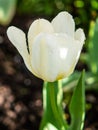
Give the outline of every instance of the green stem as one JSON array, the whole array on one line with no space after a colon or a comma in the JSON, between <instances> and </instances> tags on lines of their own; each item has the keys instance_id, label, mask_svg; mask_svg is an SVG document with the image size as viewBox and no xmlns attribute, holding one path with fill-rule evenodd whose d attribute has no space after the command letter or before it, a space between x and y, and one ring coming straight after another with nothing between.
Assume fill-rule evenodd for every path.
<instances>
[{"instance_id":1,"label":"green stem","mask_svg":"<svg viewBox=\"0 0 98 130\"><path fill-rule=\"evenodd\" d=\"M49 123L51 124L59 130L66 130L67 128L67 124L64 119L64 114L62 108L62 94L63 96L62 89L62 85L60 81L59 82L57 81L58 82L54 82L52 83L48 82L44 84L43 93L43 101L44 111L43 118L41 124L40 130L44 130L44 126L45 128ZM50 130L49 128L48 130Z\"/></svg>"},{"instance_id":2,"label":"green stem","mask_svg":"<svg viewBox=\"0 0 98 130\"><path fill-rule=\"evenodd\" d=\"M51 83L51 87L49 87L50 101L53 113L53 114L55 118L59 124L60 125L62 126L62 120L61 120L59 111L57 101L57 94L55 92L55 87L58 87L56 86L52 86L53 84L52 85Z\"/></svg>"}]
</instances>

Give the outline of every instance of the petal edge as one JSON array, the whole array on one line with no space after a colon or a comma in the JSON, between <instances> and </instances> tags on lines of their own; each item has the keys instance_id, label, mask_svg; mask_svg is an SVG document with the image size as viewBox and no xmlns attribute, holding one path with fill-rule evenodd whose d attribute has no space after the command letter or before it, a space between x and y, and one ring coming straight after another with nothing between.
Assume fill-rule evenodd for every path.
<instances>
[{"instance_id":1,"label":"petal edge","mask_svg":"<svg viewBox=\"0 0 98 130\"><path fill-rule=\"evenodd\" d=\"M62 12L61 12L53 19L51 23L52 23L53 26L56 33L64 33L68 34L68 35L73 37L74 35L75 25L72 15L71 16L68 12L64 11Z\"/></svg>"},{"instance_id":2,"label":"petal edge","mask_svg":"<svg viewBox=\"0 0 98 130\"><path fill-rule=\"evenodd\" d=\"M21 30L16 27L12 26L8 28L7 31L7 35L9 39L12 43L17 49L23 58L26 65L29 70L32 71L32 70L29 58L29 54L27 49L26 40L25 33Z\"/></svg>"}]
</instances>

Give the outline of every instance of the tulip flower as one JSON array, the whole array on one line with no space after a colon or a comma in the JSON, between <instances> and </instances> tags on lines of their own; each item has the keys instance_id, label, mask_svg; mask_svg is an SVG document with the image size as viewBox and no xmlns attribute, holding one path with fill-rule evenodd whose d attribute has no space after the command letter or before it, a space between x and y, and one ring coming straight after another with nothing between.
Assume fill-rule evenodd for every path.
<instances>
[{"instance_id":1,"label":"tulip flower","mask_svg":"<svg viewBox=\"0 0 98 130\"><path fill-rule=\"evenodd\" d=\"M23 58L24 61L28 69L36 76L46 81L53 82L60 79L68 77L74 70L79 58L84 42L85 38L85 35L82 29L80 28L76 30L75 29L75 23L73 18L68 12L64 11L62 12L60 12L50 23L48 20L44 19L38 19L33 22L30 27L28 32L27 39L26 41L26 38L25 33L21 30L13 26L9 27L7 31L8 38L9 38L12 43L17 49ZM28 39L28 43L27 45L27 41Z\"/></svg>"}]
</instances>

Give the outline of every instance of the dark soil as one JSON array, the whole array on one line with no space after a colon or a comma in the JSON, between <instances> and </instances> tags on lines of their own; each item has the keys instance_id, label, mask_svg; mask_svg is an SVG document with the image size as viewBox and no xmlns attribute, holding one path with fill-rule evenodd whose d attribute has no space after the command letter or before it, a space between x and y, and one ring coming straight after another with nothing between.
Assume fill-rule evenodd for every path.
<instances>
[{"instance_id":1,"label":"dark soil","mask_svg":"<svg viewBox=\"0 0 98 130\"><path fill-rule=\"evenodd\" d=\"M10 42L7 37L6 32L6 31L8 27L0 26L0 130L38 130L42 115L43 110L42 107L42 89L43 81L37 78L28 71L21 57L16 49ZM86 93L86 100L89 107L88 111L87 112L85 122L85 126L84 130L98 130L98 92L92 91L90 91ZM26 32L34 18L30 16L15 16L11 24L9 25L13 25L20 28Z\"/></svg>"}]
</instances>

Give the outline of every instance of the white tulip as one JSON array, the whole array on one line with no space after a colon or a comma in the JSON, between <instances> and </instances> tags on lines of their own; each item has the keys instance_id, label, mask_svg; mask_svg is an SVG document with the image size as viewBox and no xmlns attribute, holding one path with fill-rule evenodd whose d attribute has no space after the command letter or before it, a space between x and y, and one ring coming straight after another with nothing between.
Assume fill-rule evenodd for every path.
<instances>
[{"instance_id":1,"label":"white tulip","mask_svg":"<svg viewBox=\"0 0 98 130\"><path fill-rule=\"evenodd\" d=\"M78 61L82 47L84 43L85 37L85 35L82 29L80 28L75 31L75 25L74 21L72 17L69 13L64 11L64 12L59 13L50 23L48 20L44 19L38 19L33 22L30 27L28 33L28 47L27 46L25 33L21 30L13 26L9 27L7 31L7 33L8 37L13 44L17 49L23 58L24 61L27 67L33 74L42 79L46 81L52 82L69 76L74 70L75 67ZM26 48L29 48L29 52L28 49Z\"/></svg>"}]
</instances>

